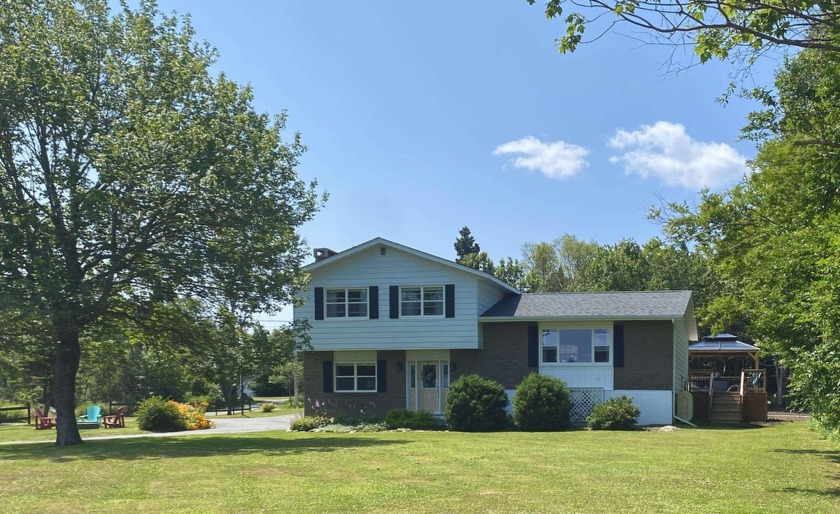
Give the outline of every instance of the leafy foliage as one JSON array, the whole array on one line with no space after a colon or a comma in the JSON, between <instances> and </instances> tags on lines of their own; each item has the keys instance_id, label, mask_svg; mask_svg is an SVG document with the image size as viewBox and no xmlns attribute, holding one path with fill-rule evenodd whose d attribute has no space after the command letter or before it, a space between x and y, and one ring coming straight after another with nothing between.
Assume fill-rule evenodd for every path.
<instances>
[{"instance_id":1,"label":"leafy foliage","mask_svg":"<svg viewBox=\"0 0 840 514\"><path fill-rule=\"evenodd\" d=\"M4 2L0 25L0 96L3 100L0 135L0 309L41 318L54 339L36 348L45 362L55 354L53 395L58 416L57 441L61 445L81 442L72 414L75 398L75 380L81 356L80 337L93 326L114 319L145 319L155 304L179 296L200 298L206 305L224 305L236 312L273 311L292 301L306 279L300 268L307 250L296 228L313 217L321 202L314 185L300 180L294 171L305 148L297 135L284 141L285 114L272 118L254 110L252 89L209 73L217 54L208 44L196 43L189 19L164 16L151 0L143 0L135 10L124 3L118 13L111 13L107 0Z\"/></svg>"},{"instance_id":2,"label":"leafy foliage","mask_svg":"<svg viewBox=\"0 0 840 514\"><path fill-rule=\"evenodd\" d=\"M604 402L599 404L594 407L591 414L587 418L587 427L593 430L632 430L636 425L640 412L639 408L632 404L632 399L628 396L620 396L608 399Z\"/></svg>"},{"instance_id":3,"label":"leafy foliage","mask_svg":"<svg viewBox=\"0 0 840 514\"><path fill-rule=\"evenodd\" d=\"M333 422L332 418L321 416L306 416L295 419L289 428L294 431L311 431L321 427L329 425Z\"/></svg>"},{"instance_id":4,"label":"leafy foliage","mask_svg":"<svg viewBox=\"0 0 840 514\"><path fill-rule=\"evenodd\" d=\"M446 396L445 413L446 422L451 430L472 432L498 430L504 428L507 422L505 410L508 404L508 398L502 385L496 382L474 374L460 377L452 383Z\"/></svg>"},{"instance_id":5,"label":"leafy foliage","mask_svg":"<svg viewBox=\"0 0 840 514\"><path fill-rule=\"evenodd\" d=\"M177 431L186 430L187 426L186 420L183 417L175 404L159 396L144 399L138 406L136 413L136 418L139 426L142 430L155 431Z\"/></svg>"},{"instance_id":6,"label":"leafy foliage","mask_svg":"<svg viewBox=\"0 0 840 514\"><path fill-rule=\"evenodd\" d=\"M406 409L392 409L386 413L385 422L389 428L394 429L403 428L417 430L430 430L438 427L438 419L434 415L427 411L413 411Z\"/></svg>"},{"instance_id":7,"label":"leafy foliage","mask_svg":"<svg viewBox=\"0 0 840 514\"><path fill-rule=\"evenodd\" d=\"M840 53L840 42L833 36L840 27L834 2L816 1L734 2L724 3L707 0L615 0L611 1L591 0L576 2L565 0L547 0L544 10L547 19L564 19L567 32L556 41L561 52L572 52L584 41L583 36L589 27L603 28L597 22L602 15L612 16L612 25L622 23L647 31L654 40L676 45L692 44L701 63L713 58L737 60L745 54L756 58L768 47L788 47L807 48ZM587 17L582 11L564 15L566 5L582 8L593 15ZM526 0L532 6L537 0Z\"/></svg>"},{"instance_id":8,"label":"leafy foliage","mask_svg":"<svg viewBox=\"0 0 840 514\"><path fill-rule=\"evenodd\" d=\"M798 406L811 409L813 418L830 431L840 425L840 394L835 377L840 376L840 328L840 237L840 93L840 54L806 49L788 60L776 78L777 93L764 98L769 109L753 117L746 131L757 138L772 136L760 145L753 172L743 183L723 193L705 192L697 209L690 209L685 205L673 204L663 217L666 233L675 240L691 242L713 257L714 268L721 278L722 294L711 300L704 316L718 325L741 323L744 333L767 353L776 355L781 364L791 369L791 391Z\"/></svg>"},{"instance_id":9,"label":"leafy foliage","mask_svg":"<svg viewBox=\"0 0 840 514\"><path fill-rule=\"evenodd\" d=\"M513 401L513 420L520 429L528 431L546 431L561 430L567 428L570 420L571 400L571 395L563 382L556 378L536 373L527 375L517 388Z\"/></svg>"}]
</instances>

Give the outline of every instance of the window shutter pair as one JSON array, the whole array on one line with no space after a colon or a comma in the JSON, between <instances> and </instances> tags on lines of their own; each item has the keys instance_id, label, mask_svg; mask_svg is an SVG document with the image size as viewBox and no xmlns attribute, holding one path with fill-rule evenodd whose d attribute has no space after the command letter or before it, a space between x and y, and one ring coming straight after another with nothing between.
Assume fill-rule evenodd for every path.
<instances>
[{"instance_id":1,"label":"window shutter pair","mask_svg":"<svg viewBox=\"0 0 840 514\"><path fill-rule=\"evenodd\" d=\"M455 318L455 288L454 284L446 284L444 288L445 290L445 301L444 310L446 318ZM389 295L390 319L399 319L400 309L399 286L389 286Z\"/></svg>"},{"instance_id":2,"label":"window shutter pair","mask_svg":"<svg viewBox=\"0 0 840 514\"><path fill-rule=\"evenodd\" d=\"M368 291L368 315L369 319L378 319L379 315L379 307L378 286L369 286ZM315 320L324 320L324 309L325 305L324 298L324 287L315 287L315 293L314 297L315 307Z\"/></svg>"},{"instance_id":3,"label":"window shutter pair","mask_svg":"<svg viewBox=\"0 0 840 514\"><path fill-rule=\"evenodd\" d=\"M333 361L329 360L330 361L323 361L323 389L324 393L334 393L334 373ZM377 360L377 393L385 393L387 384L387 369L385 360Z\"/></svg>"},{"instance_id":4,"label":"window shutter pair","mask_svg":"<svg viewBox=\"0 0 840 514\"><path fill-rule=\"evenodd\" d=\"M623 325L618 324L613 326L613 365L620 368L624 367L624 329ZM528 326L528 367L535 368L539 366L539 330L537 325Z\"/></svg>"}]
</instances>

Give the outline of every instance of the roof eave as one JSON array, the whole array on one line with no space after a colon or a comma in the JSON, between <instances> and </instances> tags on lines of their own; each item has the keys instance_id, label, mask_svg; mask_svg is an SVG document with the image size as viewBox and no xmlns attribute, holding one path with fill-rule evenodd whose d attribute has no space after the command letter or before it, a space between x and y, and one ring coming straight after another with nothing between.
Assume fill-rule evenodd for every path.
<instances>
[{"instance_id":1,"label":"roof eave","mask_svg":"<svg viewBox=\"0 0 840 514\"><path fill-rule=\"evenodd\" d=\"M532 321L622 321L646 320L651 321L655 320L660 321L670 321L682 317L682 315L646 315L642 316L634 315L612 316L608 315L588 316L488 316L479 318L479 322L502 322L521 321L525 322Z\"/></svg>"},{"instance_id":2,"label":"roof eave","mask_svg":"<svg viewBox=\"0 0 840 514\"><path fill-rule=\"evenodd\" d=\"M492 283L512 294L521 294L520 290L489 274L419 250L379 237L378 237L360 244L343 251L339 252L335 255L319 261L306 265L302 269L307 272L311 272L321 268L335 263L377 245L382 245L397 249L413 255L433 261L443 265L448 266L473 275L488 282Z\"/></svg>"}]
</instances>

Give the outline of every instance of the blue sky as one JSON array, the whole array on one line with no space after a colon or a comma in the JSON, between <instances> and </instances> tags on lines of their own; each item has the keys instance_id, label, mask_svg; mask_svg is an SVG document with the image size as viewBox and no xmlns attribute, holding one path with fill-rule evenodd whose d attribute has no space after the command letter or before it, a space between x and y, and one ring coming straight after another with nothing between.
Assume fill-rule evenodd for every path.
<instances>
[{"instance_id":1,"label":"blue sky","mask_svg":"<svg viewBox=\"0 0 840 514\"><path fill-rule=\"evenodd\" d=\"M260 2L200 1L161 1L163 11L190 12L198 36L219 49L218 69L239 82L253 84L258 109L272 113L287 110L290 130L300 131L307 148L298 172L304 179L315 179L331 197L322 212L301 230L311 246L342 250L378 235L447 258L454 258L453 242L460 227L467 224L483 249L494 259L520 255L523 242L549 241L565 233L607 244L628 236L642 242L660 232L645 216L649 207L659 200L693 200L703 184L719 189L737 181L754 152L753 143L736 141L747 113L757 106L737 99L724 108L715 102L728 83L731 66L719 63L705 64L672 77L664 66L672 48L641 44L627 27L569 55L559 55L553 40L566 29L560 22L546 20L539 5L529 6L524 0L391 2ZM771 83L772 62L759 75L758 82Z\"/></svg>"}]
</instances>

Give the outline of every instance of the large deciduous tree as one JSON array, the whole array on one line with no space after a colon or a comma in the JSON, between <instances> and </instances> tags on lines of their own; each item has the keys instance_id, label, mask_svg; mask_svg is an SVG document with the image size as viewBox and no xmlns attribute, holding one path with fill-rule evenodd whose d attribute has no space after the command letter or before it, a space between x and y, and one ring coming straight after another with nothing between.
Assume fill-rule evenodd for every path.
<instances>
[{"instance_id":1,"label":"large deciduous tree","mask_svg":"<svg viewBox=\"0 0 840 514\"><path fill-rule=\"evenodd\" d=\"M81 443L74 416L74 388L80 357L80 335L99 321L128 313L162 299L190 296L248 311L260 308L270 311L291 300L304 279L299 267L306 251L296 228L311 218L321 202L313 186L300 180L294 171L304 148L297 135L285 142L281 137L286 117L271 118L253 110L251 89L209 73L216 52L206 44L196 42L188 19L162 15L152 1L142 1L135 10L125 4L114 13L106 0L36 0L3 3L0 21L0 309L33 312L48 325L54 345L54 403L58 416L57 445Z\"/></svg>"},{"instance_id":2,"label":"large deciduous tree","mask_svg":"<svg viewBox=\"0 0 840 514\"><path fill-rule=\"evenodd\" d=\"M674 204L665 214L666 230L675 237L686 238L708 248L723 279L725 295L712 302L710 310L722 318L747 319L746 334L792 369L791 386L800 405L811 409L815 419L825 427L836 431L840 425L840 390L837 379L840 372L840 266L840 121L840 54L810 48L787 60L776 79L776 94L766 98L768 109L753 116L748 131L769 138L760 145L752 173L743 183L724 193L705 193L697 210Z\"/></svg>"}]
</instances>

